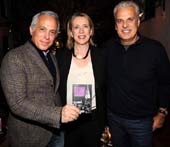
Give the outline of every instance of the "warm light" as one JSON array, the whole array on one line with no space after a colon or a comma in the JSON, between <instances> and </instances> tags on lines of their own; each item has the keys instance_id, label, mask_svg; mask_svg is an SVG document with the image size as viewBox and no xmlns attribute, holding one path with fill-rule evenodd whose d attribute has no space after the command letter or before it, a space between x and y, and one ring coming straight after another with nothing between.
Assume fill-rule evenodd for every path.
<instances>
[{"instance_id":1,"label":"warm light","mask_svg":"<svg viewBox=\"0 0 170 147\"><path fill-rule=\"evenodd\" d=\"M140 19L144 14L142 11L139 15Z\"/></svg>"},{"instance_id":2,"label":"warm light","mask_svg":"<svg viewBox=\"0 0 170 147\"><path fill-rule=\"evenodd\" d=\"M61 42L57 41L56 40L55 45L57 48L60 48L60 43Z\"/></svg>"}]
</instances>

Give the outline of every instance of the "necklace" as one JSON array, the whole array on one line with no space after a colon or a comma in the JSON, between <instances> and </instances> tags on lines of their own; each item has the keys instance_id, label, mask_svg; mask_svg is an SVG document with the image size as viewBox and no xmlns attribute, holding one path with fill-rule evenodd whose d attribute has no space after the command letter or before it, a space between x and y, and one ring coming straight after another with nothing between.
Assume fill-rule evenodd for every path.
<instances>
[{"instance_id":1,"label":"necklace","mask_svg":"<svg viewBox=\"0 0 170 147\"><path fill-rule=\"evenodd\" d=\"M78 60L86 59L88 55L90 49L88 49L85 56L83 57L79 55L75 55L74 48L72 51L73 56L78 59L80 59Z\"/></svg>"}]
</instances>

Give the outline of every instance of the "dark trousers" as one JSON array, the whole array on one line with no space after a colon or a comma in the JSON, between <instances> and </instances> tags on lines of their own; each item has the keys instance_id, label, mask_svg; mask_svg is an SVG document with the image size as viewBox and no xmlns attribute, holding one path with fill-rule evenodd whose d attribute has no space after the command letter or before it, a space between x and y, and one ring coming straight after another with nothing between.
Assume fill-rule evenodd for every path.
<instances>
[{"instance_id":1,"label":"dark trousers","mask_svg":"<svg viewBox=\"0 0 170 147\"><path fill-rule=\"evenodd\" d=\"M54 134L53 135L50 141L47 146L48 147L64 147L64 132L59 130L59 131Z\"/></svg>"},{"instance_id":2,"label":"dark trousers","mask_svg":"<svg viewBox=\"0 0 170 147\"><path fill-rule=\"evenodd\" d=\"M98 122L94 116L90 114L82 114L77 120L69 124L66 124L65 141L65 147L99 147L101 132L98 126Z\"/></svg>"},{"instance_id":3,"label":"dark trousers","mask_svg":"<svg viewBox=\"0 0 170 147\"><path fill-rule=\"evenodd\" d=\"M152 130L153 118L136 119L134 120L123 118L118 116L114 114L109 112L108 115L108 121L111 133L112 138L112 142L113 146L118 147L152 147Z\"/></svg>"}]
</instances>

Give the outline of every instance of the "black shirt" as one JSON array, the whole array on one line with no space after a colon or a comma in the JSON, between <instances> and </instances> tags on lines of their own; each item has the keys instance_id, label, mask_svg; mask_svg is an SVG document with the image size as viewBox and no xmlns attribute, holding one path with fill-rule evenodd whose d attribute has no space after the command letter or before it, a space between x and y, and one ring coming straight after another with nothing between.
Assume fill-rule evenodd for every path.
<instances>
[{"instance_id":1,"label":"black shirt","mask_svg":"<svg viewBox=\"0 0 170 147\"><path fill-rule=\"evenodd\" d=\"M107 96L108 102L108 110L114 113L123 117L135 119L136 118L149 117L154 115L158 107L168 107L169 100L170 96L170 65L169 60L165 51L164 47L157 41L146 38L140 36L140 39L134 44L129 46L127 50L121 44L119 40L115 40L113 39L107 42L104 46L104 50L106 54L107 66L107 80L108 92Z\"/></svg>"}]
</instances>

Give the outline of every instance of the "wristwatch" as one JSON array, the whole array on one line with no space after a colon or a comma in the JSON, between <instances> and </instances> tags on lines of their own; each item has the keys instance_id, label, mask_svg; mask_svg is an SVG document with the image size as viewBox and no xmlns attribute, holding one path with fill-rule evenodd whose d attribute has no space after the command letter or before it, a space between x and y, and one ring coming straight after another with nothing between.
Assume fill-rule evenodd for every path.
<instances>
[{"instance_id":1,"label":"wristwatch","mask_svg":"<svg viewBox=\"0 0 170 147\"><path fill-rule=\"evenodd\" d=\"M158 112L166 116L168 115L168 111L166 110L159 109L159 111Z\"/></svg>"}]
</instances>

